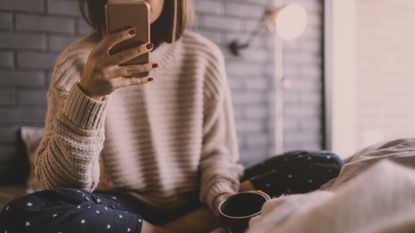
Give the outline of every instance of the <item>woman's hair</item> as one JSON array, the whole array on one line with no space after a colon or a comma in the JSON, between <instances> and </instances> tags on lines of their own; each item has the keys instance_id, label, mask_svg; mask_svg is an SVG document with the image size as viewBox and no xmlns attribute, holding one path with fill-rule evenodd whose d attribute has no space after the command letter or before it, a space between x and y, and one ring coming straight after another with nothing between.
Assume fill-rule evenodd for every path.
<instances>
[{"instance_id":1,"label":"woman's hair","mask_svg":"<svg viewBox=\"0 0 415 233\"><path fill-rule=\"evenodd\" d=\"M161 14L157 20L151 24L151 41L157 46L163 42L172 43L178 40L184 32L186 27L191 21L193 15L191 4L191 0L165 0ZM105 5L108 0L79 0L79 4L82 15L88 24L94 28L100 37L104 34L106 26L105 13Z\"/></svg>"}]
</instances>

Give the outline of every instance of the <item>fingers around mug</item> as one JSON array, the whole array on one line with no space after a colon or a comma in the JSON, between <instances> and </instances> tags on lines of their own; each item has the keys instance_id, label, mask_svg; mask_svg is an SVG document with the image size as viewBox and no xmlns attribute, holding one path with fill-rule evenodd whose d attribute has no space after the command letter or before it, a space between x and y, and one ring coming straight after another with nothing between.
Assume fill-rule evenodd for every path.
<instances>
[{"instance_id":1,"label":"fingers around mug","mask_svg":"<svg viewBox=\"0 0 415 233\"><path fill-rule=\"evenodd\" d=\"M143 44L141 45L133 48L127 49L112 55L107 58L106 57L105 65L119 65L129 61L134 58L141 55L149 52L149 51L146 46L147 46L147 44Z\"/></svg>"},{"instance_id":2,"label":"fingers around mug","mask_svg":"<svg viewBox=\"0 0 415 233\"><path fill-rule=\"evenodd\" d=\"M119 43L132 37L136 34L136 32L135 28L128 28L130 29L122 30L122 31L111 34L108 35L103 38L97 46L97 50L96 51L101 54L108 54L108 53L113 47Z\"/></svg>"}]
</instances>

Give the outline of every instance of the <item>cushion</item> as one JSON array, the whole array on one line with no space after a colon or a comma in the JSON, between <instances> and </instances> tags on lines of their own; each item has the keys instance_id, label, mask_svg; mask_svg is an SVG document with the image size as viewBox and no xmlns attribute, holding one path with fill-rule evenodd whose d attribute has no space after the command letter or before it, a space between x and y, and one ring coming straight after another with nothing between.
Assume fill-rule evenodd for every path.
<instances>
[{"instance_id":1,"label":"cushion","mask_svg":"<svg viewBox=\"0 0 415 233\"><path fill-rule=\"evenodd\" d=\"M25 146L27 157L28 155L28 160L30 164L30 170L28 178L26 182L27 190L25 190L29 193L39 190L42 188L41 182L38 179L35 174L35 169L34 171L35 166L36 154L37 147L39 146L43 131L43 128L35 127L26 127L26 126L21 128L21 136Z\"/></svg>"},{"instance_id":2,"label":"cushion","mask_svg":"<svg viewBox=\"0 0 415 233\"><path fill-rule=\"evenodd\" d=\"M13 200L22 196L25 195L25 187L22 185L18 186L0 186L0 210L8 203Z\"/></svg>"}]
</instances>

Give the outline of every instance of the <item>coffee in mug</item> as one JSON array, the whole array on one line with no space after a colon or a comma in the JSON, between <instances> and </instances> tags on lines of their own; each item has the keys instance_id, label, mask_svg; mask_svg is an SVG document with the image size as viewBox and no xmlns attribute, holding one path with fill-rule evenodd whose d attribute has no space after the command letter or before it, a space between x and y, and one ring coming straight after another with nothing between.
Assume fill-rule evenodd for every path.
<instances>
[{"instance_id":1,"label":"coffee in mug","mask_svg":"<svg viewBox=\"0 0 415 233\"><path fill-rule=\"evenodd\" d=\"M249 221L251 218L261 214L262 205L271 198L268 195L262 192L254 191L248 191L235 194L229 197L220 203L219 208L219 212L221 216L221 219L228 232L233 233L242 233L246 231L248 227Z\"/></svg>"}]
</instances>

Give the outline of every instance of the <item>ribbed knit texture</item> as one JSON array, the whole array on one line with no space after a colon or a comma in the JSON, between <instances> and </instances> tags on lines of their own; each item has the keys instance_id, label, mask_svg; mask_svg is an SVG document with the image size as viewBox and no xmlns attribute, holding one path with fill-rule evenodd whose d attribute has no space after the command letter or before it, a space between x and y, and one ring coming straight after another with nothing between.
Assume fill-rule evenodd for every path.
<instances>
[{"instance_id":1,"label":"ribbed knit texture","mask_svg":"<svg viewBox=\"0 0 415 233\"><path fill-rule=\"evenodd\" d=\"M48 94L48 109L45 132L37 156L36 173L46 187L75 187L93 191L99 182L107 189L127 192L156 209L177 208L185 205L192 200L198 199L212 208L214 198L224 192L236 192L239 188L239 180L243 168L238 162L239 158L233 113L223 56L219 48L215 44L198 34L188 30L176 44L162 44L151 53L151 61L159 63L159 68L150 74L156 80L146 85L126 87L115 91L102 101L95 101L84 94L78 87L82 70L90 51L96 44L92 36L78 40L63 52L57 60Z\"/></svg>"}]
</instances>

